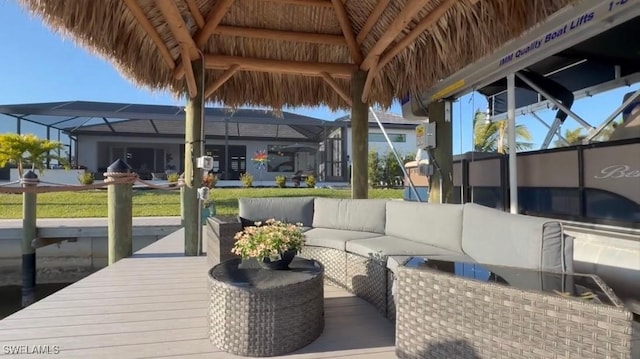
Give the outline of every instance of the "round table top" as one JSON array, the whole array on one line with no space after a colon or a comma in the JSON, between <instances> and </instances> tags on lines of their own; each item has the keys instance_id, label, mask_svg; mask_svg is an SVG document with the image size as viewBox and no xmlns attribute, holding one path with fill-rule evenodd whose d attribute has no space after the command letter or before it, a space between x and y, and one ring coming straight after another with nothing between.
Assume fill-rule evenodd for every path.
<instances>
[{"instance_id":1,"label":"round table top","mask_svg":"<svg viewBox=\"0 0 640 359\"><path fill-rule=\"evenodd\" d=\"M318 261L295 257L289 266L290 270L272 270L262 268L255 259L242 259L238 258L225 261L213 267L209 272L210 277L214 280L228 284L236 287L243 288L268 289L290 285L310 280L323 273L323 267Z\"/></svg>"}]
</instances>

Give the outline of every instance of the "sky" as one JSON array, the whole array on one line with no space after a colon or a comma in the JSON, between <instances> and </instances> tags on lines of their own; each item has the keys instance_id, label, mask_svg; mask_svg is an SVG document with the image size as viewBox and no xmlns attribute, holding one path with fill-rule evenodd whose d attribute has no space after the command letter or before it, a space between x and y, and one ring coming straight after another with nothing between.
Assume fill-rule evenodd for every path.
<instances>
[{"instance_id":1,"label":"sky","mask_svg":"<svg viewBox=\"0 0 640 359\"><path fill-rule=\"evenodd\" d=\"M155 92L138 87L118 73L111 64L77 45L73 41L51 31L38 18L31 15L14 0L0 0L0 68L2 72L0 79L0 104L12 104L69 101L94 101L184 106L184 100L177 99L167 93ZM472 142L472 121L474 109L486 110L486 101L483 95L475 93L460 98L453 106L453 150L455 154L470 151ZM576 101L572 110L596 127L622 103L623 95L640 87L636 85L614 90L589 98ZM534 137L535 149L539 148L547 132L546 128L531 116L518 116L517 124L525 124ZM326 107L310 108L290 108L284 110L326 120L333 120L346 114L345 112L332 112ZM0 133L17 131L15 120L0 116ZM22 122L22 133L30 132L43 137L44 130L40 127ZM555 112L548 110L537 114L550 124ZM569 118L563 126L562 130L577 128L578 124ZM388 112L401 114L400 104L395 104Z\"/></svg>"}]
</instances>

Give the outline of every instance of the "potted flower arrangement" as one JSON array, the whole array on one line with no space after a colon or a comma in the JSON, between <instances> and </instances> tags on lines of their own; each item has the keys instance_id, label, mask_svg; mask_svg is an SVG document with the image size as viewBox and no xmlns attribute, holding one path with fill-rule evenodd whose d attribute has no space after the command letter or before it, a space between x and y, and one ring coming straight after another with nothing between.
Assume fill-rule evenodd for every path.
<instances>
[{"instance_id":1,"label":"potted flower arrangement","mask_svg":"<svg viewBox=\"0 0 640 359\"><path fill-rule=\"evenodd\" d=\"M288 266L291 262L304 243L304 235L301 228L302 224L289 224L273 219L263 222L255 222L253 226L248 226L235 235L236 242L231 252L245 258L255 258L263 268L280 270L289 268Z\"/></svg>"}]
</instances>

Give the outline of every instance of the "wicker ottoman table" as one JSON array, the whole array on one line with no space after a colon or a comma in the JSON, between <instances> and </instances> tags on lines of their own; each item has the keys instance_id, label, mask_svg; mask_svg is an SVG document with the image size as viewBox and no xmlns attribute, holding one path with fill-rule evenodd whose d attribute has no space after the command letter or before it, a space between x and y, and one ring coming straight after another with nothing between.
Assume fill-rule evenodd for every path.
<instances>
[{"instance_id":1,"label":"wicker ottoman table","mask_svg":"<svg viewBox=\"0 0 640 359\"><path fill-rule=\"evenodd\" d=\"M394 298L397 306L396 327L396 353L399 358L465 358L470 359L491 358L631 358L632 313L624 308L620 301L599 277L590 275L555 273L505 267L438 261L415 257L398 269L397 290Z\"/></svg>"},{"instance_id":2,"label":"wicker ottoman table","mask_svg":"<svg viewBox=\"0 0 640 359\"><path fill-rule=\"evenodd\" d=\"M282 355L294 351L311 343L322 333L324 326L323 267L319 262L296 257L290 265L291 270L272 270L262 269L255 260L232 259L214 266L209 272L209 291L211 299L209 314L210 339L215 346L225 351L236 355L257 357Z\"/></svg>"}]
</instances>

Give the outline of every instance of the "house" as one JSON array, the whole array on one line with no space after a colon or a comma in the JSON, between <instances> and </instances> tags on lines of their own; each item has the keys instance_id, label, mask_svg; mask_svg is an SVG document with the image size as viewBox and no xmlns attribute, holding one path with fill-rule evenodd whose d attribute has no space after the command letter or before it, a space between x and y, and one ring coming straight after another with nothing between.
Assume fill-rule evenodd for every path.
<instances>
[{"instance_id":1,"label":"house","mask_svg":"<svg viewBox=\"0 0 640 359\"><path fill-rule=\"evenodd\" d=\"M375 111L376 115L384 127L395 149L401 157L408 155L412 155L416 153L416 142L415 129L419 122L406 120L400 115L386 112ZM369 133L369 141L368 146L370 151L375 149L381 157L392 150L372 113L368 111ZM335 120L336 124L346 124L346 142L345 146L348 158L351 157L351 122L350 114L339 118ZM329 138L342 135L339 131L344 127L340 127L329 134Z\"/></svg>"},{"instance_id":2,"label":"house","mask_svg":"<svg viewBox=\"0 0 640 359\"><path fill-rule=\"evenodd\" d=\"M182 107L153 105L73 101L67 102L14 105L0 105L0 116L16 118L18 134L23 121L35 123L46 127L48 133L52 130L57 130L71 138L69 157L74 159L76 165L96 174L99 179L108 166L117 159L124 159L142 179L148 179L171 172L182 172L184 168L185 115ZM237 180L243 172L252 174L255 180L272 181L279 175L291 176L298 171L316 174L322 181L346 181L346 164L340 151L344 148L339 134L327 141L327 134L334 132L337 123L287 112L276 113L268 110L246 109L206 108L204 119L204 153L215 158L213 171L221 180ZM257 161L252 160L261 150L266 152L268 160L263 166ZM318 171L319 168L331 169L330 173Z\"/></svg>"},{"instance_id":3,"label":"house","mask_svg":"<svg viewBox=\"0 0 640 359\"><path fill-rule=\"evenodd\" d=\"M101 178L107 167L117 159L124 159L142 179L149 179L184 170L185 113L182 107L176 106L73 101L64 102L6 105L0 105L0 117L15 118L18 134L23 123L34 123L46 127L47 138L55 130L69 138L69 159L78 167L94 173L97 179ZM222 180L239 180L241 173L249 173L258 181L274 181L279 174L290 177L297 172L316 175L319 180L327 182L343 182L349 180L348 167L351 154L351 125L349 116L328 121L287 112L276 113L268 110L248 109L206 108L204 120L204 153L214 158L214 173ZM376 112L400 156L415 153L415 122L404 120L401 116L383 112ZM385 154L389 147L371 112L369 118L369 148ZM253 160L260 151L266 151L267 161L263 164Z\"/></svg>"}]
</instances>

